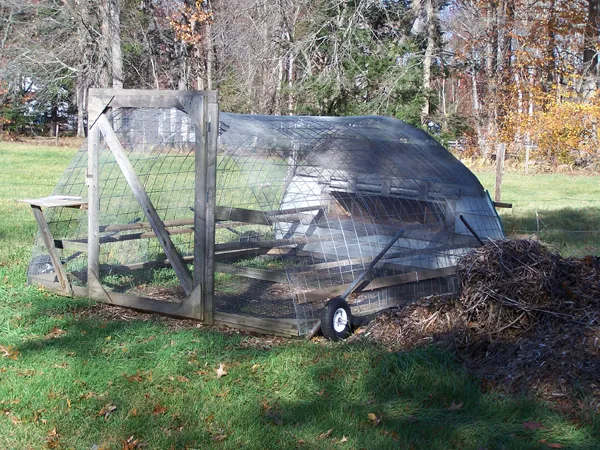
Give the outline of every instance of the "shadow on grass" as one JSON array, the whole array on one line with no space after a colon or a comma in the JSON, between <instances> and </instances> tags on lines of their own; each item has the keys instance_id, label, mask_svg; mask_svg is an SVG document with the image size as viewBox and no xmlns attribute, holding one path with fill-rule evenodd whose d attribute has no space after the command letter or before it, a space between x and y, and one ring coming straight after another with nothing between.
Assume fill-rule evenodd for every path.
<instances>
[{"instance_id":1,"label":"shadow on grass","mask_svg":"<svg viewBox=\"0 0 600 450\"><path fill-rule=\"evenodd\" d=\"M575 426L559 415L526 398L510 398L494 392L482 393L480 382L459 365L451 354L430 346L405 353L389 353L373 344L318 344L295 341L271 348L245 334L225 334L212 328L171 331L164 324L152 322L98 321L92 316L81 317L67 313L54 324L46 324L48 335L25 340L18 347L21 357L9 365L9 373L17 374L12 385L3 387L3 398L21 398L12 412L26 418L42 413L48 430L57 427L65 445L83 449L106 443L120 449L121 441L132 435L148 444L148 448L293 448L417 448L436 449L459 448L543 448L540 439L578 449L593 448L600 437L597 426ZM32 316L57 315L51 307L32 310ZM540 422L545 428L531 431L522 426L524 422ZM219 379L214 371L222 361L229 374ZM112 405L117 408L105 418L101 413ZM18 378L28 370L41 373Z\"/></svg>"}]
</instances>

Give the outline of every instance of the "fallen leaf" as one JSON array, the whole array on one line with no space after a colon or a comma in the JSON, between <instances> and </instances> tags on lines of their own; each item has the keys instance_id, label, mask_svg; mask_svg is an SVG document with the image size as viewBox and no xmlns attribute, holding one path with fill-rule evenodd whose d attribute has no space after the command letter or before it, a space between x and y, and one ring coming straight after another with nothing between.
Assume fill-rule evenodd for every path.
<instances>
[{"instance_id":1,"label":"fallen leaf","mask_svg":"<svg viewBox=\"0 0 600 450\"><path fill-rule=\"evenodd\" d=\"M329 437L331 434L333 430L333 427L326 432L320 434L317 438L319 440L325 439Z\"/></svg>"},{"instance_id":2,"label":"fallen leaf","mask_svg":"<svg viewBox=\"0 0 600 450\"><path fill-rule=\"evenodd\" d=\"M114 405L108 404L102 408L98 414L99 416L103 416L106 421L110 415L111 414L118 408Z\"/></svg>"},{"instance_id":3,"label":"fallen leaf","mask_svg":"<svg viewBox=\"0 0 600 450\"><path fill-rule=\"evenodd\" d=\"M66 331L55 326L50 331L46 336L48 338L56 338L64 334L66 334Z\"/></svg>"},{"instance_id":4,"label":"fallen leaf","mask_svg":"<svg viewBox=\"0 0 600 450\"><path fill-rule=\"evenodd\" d=\"M136 373L136 374L128 376L127 374L123 373L122 375L128 379L128 381L133 382L141 382L143 379L139 372Z\"/></svg>"},{"instance_id":5,"label":"fallen leaf","mask_svg":"<svg viewBox=\"0 0 600 450\"><path fill-rule=\"evenodd\" d=\"M379 425L381 421L381 417L379 417L375 414L373 413L369 413L368 416L368 418L372 421L375 426Z\"/></svg>"},{"instance_id":6,"label":"fallen leaf","mask_svg":"<svg viewBox=\"0 0 600 450\"><path fill-rule=\"evenodd\" d=\"M215 370L217 374L217 378L220 378L228 374L228 373L225 369L225 367L223 363L220 363L219 368Z\"/></svg>"},{"instance_id":7,"label":"fallen leaf","mask_svg":"<svg viewBox=\"0 0 600 450\"><path fill-rule=\"evenodd\" d=\"M543 424L535 422L524 422L523 425L526 428L530 430L536 430L544 428Z\"/></svg>"},{"instance_id":8,"label":"fallen leaf","mask_svg":"<svg viewBox=\"0 0 600 450\"><path fill-rule=\"evenodd\" d=\"M19 351L15 350L12 346L5 347L1 345L0 346L0 354L1 352L3 357L7 357L12 360L16 360L19 354Z\"/></svg>"},{"instance_id":9,"label":"fallen leaf","mask_svg":"<svg viewBox=\"0 0 600 450\"><path fill-rule=\"evenodd\" d=\"M186 383L190 381L187 377L179 375L180 376L177 376L178 381L180 382L184 382Z\"/></svg>"},{"instance_id":10,"label":"fallen leaf","mask_svg":"<svg viewBox=\"0 0 600 450\"><path fill-rule=\"evenodd\" d=\"M166 409L168 408L164 407L158 403L154 406L153 410L153 414L156 415L163 414L168 410Z\"/></svg>"},{"instance_id":11,"label":"fallen leaf","mask_svg":"<svg viewBox=\"0 0 600 450\"><path fill-rule=\"evenodd\" d=\"M130 415L133 417L135 417L139 414L138 413L137 407L135 407L130 411Z\"/></svg>"},{"instance_id":12,"label":"fallen leaf","mask_svg":"<svg viewBox=\"0 0 600 450\"><path fill-rule=\"evenodd\" d=\"M227 397L230 391L229 387L228 389L225 390L216 394L216 397L219 397L223 398Z\"/></svg>"},{"instance_id":13,"label":"fallen leaf","mask_svg":"<svg viewBox=\"0 0 600 450\"><path fill-rule=\"evenodd\" d=\"M448 409L448 411L454 411L461 410L463 406L463 404L462 402L457 404L453 401Z\"/></svg>"},{"instance_id":14,"label":"fallen leaf","mask_svg":"<svg viewBox=\"0 0 600 450\"><path fill-rule=\"evenodd\" d=\"M545 445L548 446L546 447L557 449L563 448L563 446L559 443L549 443Z\"/></svg>"},{"instance_id":15,"label":"fallen leaf","mask_svg":"<svg viewBox=\"0 0 600 450\"><path fill-rule=\"evenodd\" d=\"M133 450L141 448L146 446L147 444L140 442L140 440L134 438L134 434L126 440L122 441L122 450Z\"/></svg>"},{"instance_id":16,"label":"fallen leaf","mask_svg":"<svg viewBox=\"0 0 600 450\"><path fill-rule=\"evenodd\" d=\"M213 438L213 441L219 442L224 440L228 437L227 436L226 434L215 434L217 435L213 435L212 440Z\"/></svg>"},{"instance_id":17,"label":"fallen leaf","mask_svg":"<svg viewBox=\"0 0 600 450\"><path fill-rule=\"evenodd\" d=\"M258 364L253 364L253 366L251 368L252 372L254 372L261 366Z\"/></svg>"},{"instance_id":18,"label":"fallen leaf","mask_svg":"<svg viewBox=\"0 0 600 450\"><path fill-rule=\"evenodd\" d=\"M47 435L46 440L47 447L51 449L59 447L59 442L60 436L57 431L56 428L51 429L53 430L48 431Z\"/></svg>"}]
</instances>

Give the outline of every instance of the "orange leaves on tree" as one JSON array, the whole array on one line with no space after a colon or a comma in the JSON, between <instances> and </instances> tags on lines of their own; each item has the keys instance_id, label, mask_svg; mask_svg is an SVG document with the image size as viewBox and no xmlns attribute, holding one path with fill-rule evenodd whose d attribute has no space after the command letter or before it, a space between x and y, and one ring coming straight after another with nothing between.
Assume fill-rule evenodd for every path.
<instances>
[{"instance_id":1,"label":"orange leaves on tree","mask_svg":"<svg viewBox=\"0 0 600 450\"><path fill-rule=\"evenodd\" d=\"M202 40L202 28L203 24L211 22L213 19L212 13L203 0L196 0L193 5L185 4L175 13L170 18L170 23L174 30L178 39L192 45L198 46Z\"/></svg>"}]
</instances>

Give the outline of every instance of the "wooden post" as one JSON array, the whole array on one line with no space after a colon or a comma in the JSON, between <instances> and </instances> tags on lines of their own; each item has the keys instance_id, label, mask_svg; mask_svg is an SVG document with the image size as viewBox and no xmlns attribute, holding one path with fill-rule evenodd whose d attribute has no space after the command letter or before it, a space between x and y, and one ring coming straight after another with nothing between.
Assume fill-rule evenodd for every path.
<instances>
[{"instance_id":1,"label":"wooden post","mask_svg":"<svg viewBox=\"0 0 600 450\"><path fill-rule=\"evenodd\" d=\"M206 103L205 98L194 98L190 102L182 101L185 110L195 125L195 183L194 206L194 235L193 274L194 294L188 300L190 309L196 311L201 320L205 321L204 302L204 292L205 280L204 273L206 257L206 225L205 204L207 196L206 191L206 169L207 165L206 144Z\"/></svg>"},{"instance_id":2,"label":"wooden post","mask_svg":"<svg viewBox=\"0 0 600 450\"><path fill-rule=\"evenodd\" d=\"M55 247L53 238L51 234L47 223L40 207L35 205L31 205L32 210L38 225L42 238L47 249L53 266L61 287L66 295L71 296L74 294L65 272Z\"/></svg>"},{"instance_id":3,"label":"wooden post","mask_svg":"<svg viewBox=\"0 0 600 450\"><path fill-rule=\"evenodd\" d=\"M88 165L86 179L88 186L88 267L87 271L88 275L88 296L92 298L101 299L105 298L105 293L100 282L100 268L99 255L100 251L99 234L99 212L100 208L99 187L99 157L100 131L97 126L92 126L88 131ZM92 110L88 109L88 116Z\"/></svg>"},{"instance_id":4,"label":"wooden post","mask_svg":"<svg viewBox=\"0 0 600 450\"><path fill-rule=\"evenodd\" d=\"M215 218L216 196L216 173L219 127L219 110L218 99L215 95L215 98L209 100L207 107L207 131L206 156L207 160L205 181L206 187L205 217L206 221L205 237L206 241L205 246L206 256L204 268L204 319L206 323L212 324L214 319L214 276L215 264L214 260L215 248Z\"/></svg>"},{"instance_id":5,"label":"wooden post","mask_svg":"<svg viewBox=\"0 0 600 450\"><path fill-rule=\"evenodd\" d=\"M200 104L193 108L186 107L186 110L190 116L193 114L197 116L194 121L196 125L195 132L195 188L194 211L194 286L204 285L204 270L206 251L205 245L206 241L205 235L206 225L205 205L207 196L206 189L206 181L207 159L206 148L207 144L205 119L207 118L206 103L203 99L197 99Z\"/></svg>"},{"instance_id":6,"label":"wooden post","mask_svg":"<svg viewBox=\"0 0 600 450\"><path fill-rule=\"evenodd\" d=\"M174 270L185 292L189 296L193 290L193 284L192 279L179 253L171 240L170 236L142 184L137 176L133 167L126 155L119 140L111 126L105 114L101 114L97 121L99 127L126 180L133 192L147 218Z\"/></svg>"},{"instance_id":7,"label":"wooden post","mask_svg":"<svg viewBox=\"0 0 600 450\"><path fill-rule=\"evenodd\" d=\"M503 173L505 157L505 145L506 144L502 143L497 146L496 157L496 171L495 190L494 199L497 203L501 201L501 189Z\"/></svg>"}]
</instances>

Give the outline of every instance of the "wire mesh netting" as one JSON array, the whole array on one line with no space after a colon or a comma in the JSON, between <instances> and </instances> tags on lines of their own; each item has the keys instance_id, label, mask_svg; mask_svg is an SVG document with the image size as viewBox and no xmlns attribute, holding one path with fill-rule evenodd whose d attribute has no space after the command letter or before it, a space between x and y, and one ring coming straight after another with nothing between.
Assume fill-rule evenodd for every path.
<instances>
[{"instance_id":1,"label":"wire mesh netting","mask_svg":"<svg viewBox=\"0 0 600 450\"><path fill-rule=\"evenodd\" d=\"M308 333L329 295L358 277L401 228L404 233L373 269L371 277L382 278L417 272L417 280L354 296L351 300L354 313L365 313L436 293L452 292L456 285L452 276L418 280L418 273L454 266L458 259L478 243L458 216L462 215L480 238L503 238L503 229L490 199L473 174L427 134L395 119L376 117L304 117L221 114L220 121L216 185L215 311L258 317L297 319L300 334ZM173 109L119 109L112 113L112 125L158 213L170 231L173 242L186 261L193 260L194 151L196 130L186 113ZM183 300L183 291L144 215L108 147L102 141L100 159L101 282L107 289L171 301ZM87 214L67 209L52 209L48 216L51 230L57 240L85 243L87 236ZM86 196L87 145L82 146L55 189L55 194ZM85 284L86 253L62 248L60 257L76 283ZM29 271L30 276L52 272L52 266L38 239Z\"/></svg>"}]
</instances>

